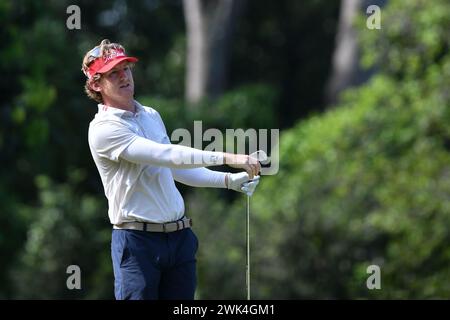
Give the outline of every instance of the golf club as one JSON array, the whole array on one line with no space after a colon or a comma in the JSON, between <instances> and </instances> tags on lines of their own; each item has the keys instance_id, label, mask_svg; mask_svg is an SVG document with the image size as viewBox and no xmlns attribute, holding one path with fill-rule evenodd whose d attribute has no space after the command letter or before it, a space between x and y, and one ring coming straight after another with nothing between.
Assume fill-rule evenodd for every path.
<instances>
[{"instance_id":1,"label":"golf club","mask_svg":"<svg viewBox=\"0 0 450 320\"><path fill-rule=\"evenodd\" d=\"M247 300L251 299L250 276L250 197L247 193L247 201L246 224L246 282ZM263 150L259 150L249 155L252 157L256 159L260 162L268 161L267 160L267 155Z\"/></svg>"}]
</instances>

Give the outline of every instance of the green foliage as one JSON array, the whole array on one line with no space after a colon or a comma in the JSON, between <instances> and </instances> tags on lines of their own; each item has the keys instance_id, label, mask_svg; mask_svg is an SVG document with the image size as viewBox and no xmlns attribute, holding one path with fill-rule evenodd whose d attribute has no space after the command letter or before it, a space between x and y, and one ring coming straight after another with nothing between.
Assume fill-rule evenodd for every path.
<instances>
[{"instance_id":1,"label":"green foliage","mask_svg":"<svg viewBox=\"0 0 450 320\"><path fill-rule=\"evenodd\" d=\"M26 237L27 225L29 221L26 216L19 214L21 211L17 195L10 195L8 190L5 187L5 182L0 180L0 207L0 223L2 232L0 232L0 252L2 253L0 256L0 265L4 271L0 273L0 299L6 299L11 296L14 291L13 285L10 279L8 271L14 260L14 258L21 249Z\"/></svg>"},{"instance_id":2,"label":"green foliage","mask_svg":"<svg viewBox=\"0 0 450 320\"><path fill-rule=\"evenodd\" d=\"M254 129L265 128L274 128L278 123L277 115L273 107L276 103L277 99L277 92L275 88L267 84L255 84L244 85L234 90L229 91L219 98L217 102L211 107L203 107L202 114L206 114L209 119L219 127L223 127L225 125L229 128L245 128L250 125Z\"/></svg>"},{"instance_id":3,"label":"green foliage","mask_svg":"<svg viewBox=\"0 0 450 320\"><path fill-rule=\"evenodd\" d=\"M84 179L85 174L79 170L72 170L67 183L58 185L53 183L47 176L38 176L36 181L40 194L38 206L24 206L21 210L20 214L28 217L32 222L29 228L24 249L11 273L11 278L15 287L15 298L26 299L52 299L87 298L91 299L108 297L112 299L112 267L109 262L109 254L110 230L106 214L104 210L105 204L94 197L81 195L76 191ZM70 275L66 271L69 265L78 265L81 270L81 290L69 290L66 285L66 280Z\"/></svg>"},{"instance_id":4,"label":"green foliage","mask_svg":"<svg viewBox=\"0 0 450 320\"><path fill-rule=\"evenodd\" d=\"M376 65L388 74L397 77L405 77L411 79L422 77L429 67L437 63L446 56L450 47L450 40L448 32L450 28L450 8L447 1L443 0L432 1L416 0L412 1L389 1L387 10L382 10L382 30L373 32L365 28L365 18L361 17L358 21L358 29L363 31L360 38L361 47L363 51L362 63L366 66Z\"/></svg>"},{"instance_id":5,"label":"green foliage","mask_svg":"<svg viewBox=\"0 0 450 320\"><path fill-rule=\"evenodd\" d=\"M300 123L281 137L280 172L277 176L262 178L260 191L254 195L254 222L257 227L254 268L257 285L255 291L259 298L445 298L449 296L450 234L447 227L450 221L450 166L450 133L448 126L450 119L450 99L447 88L450 83L450 54L426 47L430 44L420 32L426 32L429 20L422 17L433 18L433 30L448 29L448 20L439 19L433 4L420 1L402 2L393 1L383 12L383 24L389 31L385 33L367 33L367 37L383 44L389 54L396 51L402 56L402 60L388 59L381 61L383 72L361 88L348 92L338 108ZM381 267L382 290L369 291L366 287L366 267L374 263ZM426 48L426 53L419 57L421 72L416 71L416 66L408 56L409 48ZM417 32L406 36L401 28L387 28L391 23L412 25ZM438 38L437 49L447 45L448 38ZM419 5L422 11L410 17L406 14ZM437 5L446 13L449 5L442 1ZM406 39L407 43L397 42L399 38Z\"/></svg>"},{"instance_id":6,"label":"green foliage","mask_svg":"<svg viewBox=\"0 0 450 320\"><path fill-rule=\"evenodd\" d=\"M171 99L153 96L141 96L137 99L143 104L155 108L160 114L166 126L169 136L172 131L178 128L192 129L194 121L202 121L204 130L209 127L221 129L231 128L235 129L240 128L246 129L250 127L255 129L276 127L278 122L276 113L273 107L277 98L277 92L272 86L265 84L254 84L250 85L245 85L226 93L214 101L205 100L191 110L179 99Z\"/></svg>"},{"instance_id":7,"label":"green foliage","mask_svg":"<svg viewBox=\"0 0 450 320\"><path fill-rule=\"evenodd\" d=\"M196 294L196 299L245 299L245 226L244 222L245 206L233 210L225 199L230 199L230 191L226 190L198 189L186 195L185 199L186 205L186 211L193 219L194 229L199 240L199 247L197 255L198 288Z\"/></svg>"},{"instance_id":8,"label":"green foliage","mask_svg":"<svg viewBox=\"0 0 450 320\"><path fill-rule=\"evenodd\" d=\"M434 106L436 111L429 113L429 107L418 91L412 98L406 84L394 83L381 75L365 87L352 93L345 105L323 117L312 118L286 133L281 140L280 175L263 178L259 192L253 197L255 223L262 227L257 230L255 266L263 266L257 281L261 286L256 292L268 292L284 298L356 298L361 297L384 298L443 298L448 296L450 288L447 284L449 257L448 253L449 233L446 227L450 221L449 181L448 176L450 155L445 144L450 135L435 134L428 124L433 123L441 126L450 120L449 103ZM371 292L365 288L366 268L372 264L380 265L382 272L382 290ZM270 252L259 249L273 246L278 249ZM288 285L295 277L296 285ZM416 101L413 105L401 100ZM272 274L277 269L282 274ZM261 298L271 298L262 294Z\"/></svg>"},{"instance_id":9,"label":"green foliage","mask_svg":"<svg viewBox=\"0 0 450 320\"><path fill-rule=\"evenodd\" d=\"M149 94L149 88L150 86L152 94L174 99L182 97L184 93L184 89L185 59L186 54L185 50L186 42L185 36L176 36L168 51L159 59L152 59L147 66L139 62L138 68L143 68L144 70L140 71L137 76L136 81L138 85L137 93L138 95L141 91L143 95Z\"/></svg>"},{"instance_id":10,"label":"green foliage","mask_svg":"<svg viewBox=\"0 0 450 320\"><path fill-rule=\"evenodd\" d=\"M393 1L382 11L382 31L365 31L360 34L366 50L364 59L377 63L382 71L365 86L345 93L343 100L337 108L303 121L281 135L280 170L276 176L263 176L259 188L251 200L252 270L252 290L254 298L266 299L331 298L410 299L449 298L450 234L448 228L450 221L450 128L450 97L447 92L450 81L450 56L448 52L448 16L449 5L444 1L429 3L418 0L409 2ZM196 227L204 245L200 249L200 263L207 264L207 269L200 268L200 298L243 298L245 263L245 197L241 196L231 205L222 204L214 197L202 206L194 206L198 198L189 198L193 215L201 215L201 226ZM381 267L381 290L368 290L366 283L369 276L367 269L372 263ZM400 26L409 26L408 33ZM428 41L432 34L436 42Z\"/></svg>"}]
</instances>

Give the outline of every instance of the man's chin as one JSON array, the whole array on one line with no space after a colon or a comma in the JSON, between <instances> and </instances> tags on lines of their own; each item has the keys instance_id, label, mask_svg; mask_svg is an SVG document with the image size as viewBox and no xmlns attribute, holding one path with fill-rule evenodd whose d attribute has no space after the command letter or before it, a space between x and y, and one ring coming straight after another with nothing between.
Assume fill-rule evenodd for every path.
<instances>
[{"instance_id":1,"label":"man's chin","mask_svg":"<svg viewBox=\"0 0 450 320\"><path fill-rule=\"evenodd\" d=\"M124 88L120 88L119 93L121 94L119 95L133 97L134 95L134 88L130 87L126 87Z\"/></svg>"}]
</instances>

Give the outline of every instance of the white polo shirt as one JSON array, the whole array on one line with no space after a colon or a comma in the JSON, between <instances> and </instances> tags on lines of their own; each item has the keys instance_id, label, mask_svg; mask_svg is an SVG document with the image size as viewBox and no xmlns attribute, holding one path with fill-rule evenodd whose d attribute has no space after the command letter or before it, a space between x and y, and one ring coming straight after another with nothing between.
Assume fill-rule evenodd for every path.
<instances>
[{"instance_id":1,"label":"white polo shirt","mask_svg":"<svg viewBox=\"0 0 450 320\"><path fill-rule=\"evenodd\" d=\"M214 160L215 164L223 164L223 153L204 151L171 144L162 120L158 112L152 108L142 106L135 100L136 113L99 104L98 112L90 123L88 138L90 150L102 180L109 207L108 214L112 225L130 221L142 221L160 223L178 220L184 215L184 201L175 184L173 174L179 174L184 180L193 181L191 185L219 187L225 188L224 177L226 173L213 171L202 167L208 164L182 163L187 158L202 155ZM122 154L131 145L138 145L139 141L145 148L138 157L125 160ZM201 183L194 182L194 176L209 176ZM184 171L189 174L183 174L183 168L199 168Z\"/></svg>"}]
</instances>

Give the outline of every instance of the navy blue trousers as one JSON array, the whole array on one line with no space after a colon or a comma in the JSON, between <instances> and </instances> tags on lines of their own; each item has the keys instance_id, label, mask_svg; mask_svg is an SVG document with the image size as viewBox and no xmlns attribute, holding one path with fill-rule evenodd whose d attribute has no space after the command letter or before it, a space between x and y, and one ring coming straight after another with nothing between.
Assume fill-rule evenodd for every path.
<instances>
[{"instance_id":1,"label":"navy blue trousers","mask_svg":"<svg viewBox=\"0 0 450 320\"><path fill-rule=\"evenodd\" d=\"M198 240L192 229L188 228L179 231L168 233L161 233L131 230L113 229L112 233L111 252L115 279L114 283L116 299L121 300L127 299L134 300L154 300L158 299L173 300L193 300L196 287L196 261L195 257L198 247Z\"/></svg>"}]
</instances>

